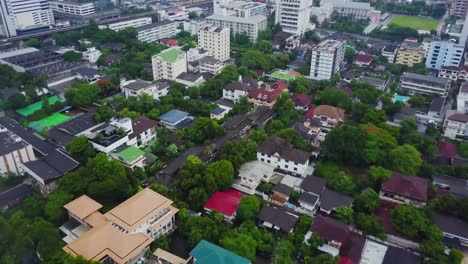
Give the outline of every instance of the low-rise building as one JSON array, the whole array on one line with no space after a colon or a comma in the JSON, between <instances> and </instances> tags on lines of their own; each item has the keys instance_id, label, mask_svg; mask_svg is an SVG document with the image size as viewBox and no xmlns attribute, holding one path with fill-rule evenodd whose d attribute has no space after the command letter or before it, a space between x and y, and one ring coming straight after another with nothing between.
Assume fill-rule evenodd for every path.
<instances>
[{"instance_id":1,"label":"low-rise building","mask_svg":"<svg viewBox=\"0 0 468 264\"><path fill-rule=\"evenodd\" d=\"M129 136L129 145L135 146L139 148L148 146L151 141L155 140L157 135L156 128L157 122L151 119L143 117L138 117L132 121L132 128L133 132Z\"/></svg>"},{"instance_id":2,"label":"low-rise building","mask_svg":"<svg viewBox=\"0 0 468 264\"><path fill-rule=\"evenodd\" d=\"M136 28L140 27L141 26L147 25L152 23L152 21L151 17L141 17L143 18L138 18L122 21L111 23L105 25L101 25L97 26L101 29L103 29L108 28L114 31L118 31L126 29L131 27Z\"/></svg>"},{"instance_id":3,"label":"low-rise building","mask_svg":"<svg viewBox=\"0 0 468 264\"><path fill-rule=\"evenodd\" d=\"M383 56L388 59L386 60L390 63L394 63L396 58L397 50L398 50L397 46L393 45L386 45L382 50L382 56Z\"/></svg>"},{"instance_id":4,"label":"low-rise building","mask_svg":"<svg viewBox=\"0 0 468 264\"><path fill-rule=\"evenodd\" d=\"M204 209L207 213L211 213L213 211L219 212L223 216L225 221L229 223L233 223L235 219L238 206L243 196L236 190L231 189L221 192L217 192L211 196L209 200L204 204Z\"/></svg>"},{"instance_id":5,"label":"low-rise building","mask_svg":"<svg viewBox=\"0 0 468 264\"><path fill-rule=\"evenodd\" d=\"M355 64L360 67L370 66L374 58L374 56L367 54L357 54L353 62Z\"/></svg>"},{"instance_id":6,"label":"low-rise building","mask_svg":"<svg viewBox=\"0 0 468 264\"><path fill-rule=\"evenodd\" d=\"M185 72L176 77L175 82L179 83L186 86L187 87L195 86L203 84L205 81L205 80L201 74L191 73Z\"/></svg>"},{"instance_id":7,"label":"low-rise building","mask_svg":"<svg viewBox=\"0 0 468 264\"><path fill-rule=\"evenodd\" d=\"M293 191L293 188L289 186L282 183L280 183L275 185L272 189L272 193L269 197L269 199L270 203L275 204L281 206L285 206L288 201L290 196Z\"/></svg>"},{"instance_id":8,"label":"low-rise building","mask_svg":"<svg viewBox=\"0 0 468 264\"><path fill-rule=\"evenodd\" d=\"M165 38L170 38L175 36L179 32L178 27L178 23L174 21L165 20L155 23L148 24L141 26L135 28L138 34L137 36L139 41L146 42L155 42L158 40Z\"/></svg>"},{"instance_id":9,"label":"low-rise building","mask_svg":"<svg viewBox=\"0 0 468 264\"><path fill-rule=\"evenodd\" d=\"M253 103L256 106L266 106L271 108L274 104L283 91L288 91L288 86L284 81L278 81L273 84L265 87L254 88L250 91L247 96L249 102Z\"/></svg>"},{"instance_id":10,"label":"low-rise building","mask_svg":"<svg viewBox=\"0 0 468 264\"><path fill-rule=\"evenodd\" d=\"M251 261L234 253L216 245L209 242L205 240L201 240L193 250L189 254L193 260L195 264L211 264L215 263L222 264L251 264Z\"/></svg>"},{"instance_id":11,"label":"low-rise building","mask_svg":"<svg viewBox=\"0 0 468 264\"><path fill-rule=\"evenodd\" d=\"M64 206L71 220L59 228L67 235L63 240L68 244L62 249L73 256L81 256L88 260L116 263L122 264L126 263L131 264L136 263L145 253L151 243L156 239L175 230L175 219L178 209L172 206L172 201L148 188L139 192L103 215L99 210L103 206L85 195L79 197Z\"/></svg>"},{"instance_id":12,"label":"low-rise building","mask_svg":"<svg viewBox=\"0 0 468 264\"><path fill-rule=\"evenodd\" d=\"M325 189L320 196L320 211L329 215L339 207L345 206L347 207L351 207L353 202L353 198L339 193L328 189Z\"/></svg>"},{"instance_id":13,"label":"low-rise building","mask_svg":"<svg viewBox=\"0 0 468 264\"><path fill-rule=\"evenodd\" d=\"M318 248L320 251L331 254L333 256L339 255L340 249L343 249L351 234L351 230L349 226L339 221L326 216L318 215L314 220L305 236L306 244L313 233L317 233L324 242L324 244Z\"/></svg>"},{"instance_id":14,"label":"low-rise building","mask_svg":"<svg viewBox=\"0 0 468 264\"><path fill-rule=\"evenodd\" d=\"M102 52L94 47L89 47L91 48L87 48L87 50L82 53L82 58L92 64L96 63L101 55L102 55Z\"/></svg>"},{"instance_id":15,"label":"low-rise building","mask_svg":"<svg viewBox=\"0 0 468 264\"><path fill-rule=\"evenodd\" d=\"M460 88L459 93L457 96L457 111L463 113L468 113L468 82L465 82L461 84Z\"/></svg>"},{"instance_id":16,"label":"low-rise building","mask_svg":"<svg viewBox=\"0 0 468 264\"><path fill-rule=\"evenodd\" d=\"M292 233L297 222L299 218L298 216L278 208L264 205L261 210L257 217L258 217L259 221L259 225L269 228L287 233Z\"/></svg>"},{"instance_id":17,"label":"low-rise building","mask_svg":"<svg viewBox=\"0 0 468 264\"><path fill-rule=\"evenodd\" d=\"M174 47L165 50L158 54L153 56L152 59L153 76L154 80L165 79L170 80L174 80L182 73L187 72L187 63L186 56L185 52L181 51L176 47Z\"/></svg>"},{"instance_id":18,"label":"low-rise building","mask_svg":"<svg viewBox=\"0 0 468 264\"><path fill-rule=\"evenodd\" d=\"M232 82L226 85L223 89L223 98L235 102L233 103L239 102L240 98L242 97L246 97L251 90L258 87L259 86L255 83L250 83L246 81L244 83L243 79L240 79L240 81L234 82Z\"/></svg>"},{"instance_id":19,"label":"low-rise building","mask_svg":"<svg viewBox=\"0 0 468 264\"><path fill-rule=\"evenodd\" d=\"M301 93L297 93L293 95L291 99L292 99L295 105L295 108L298 110L305 110L305 111L309 110L310 105L313 103L313 96Z\"/></svg>"},{"instance_id":20,"label":"low-rise building","mask_svg":"<svg viewBox=\"0 0 468 264\"><path fill-rule=\"evenodd\" d=\"M299 205L303 212L311 216L315 215L319 205L319 197L318 195L307 192L302 192L298 201Z\"/></svg>"},{"instance_id":21,"label":"low-rise building","mask_svg":"<svg viewBox=\"0 0 468 264\"><path fill-rule=\"evenodd\" d=\"M447 111L447 112L443 127L444 131L444 136L451 139L457 139L462 140L468 138L468 114L460 112Z\"/></svg>"},{"instance_id":22,"label":"low-rise building","mask_svg":"<svg viewBox=\"0 0 468 264\"><path fill-rule=\"evenodd\" d=\"M427 203L428 197L427 190L428 184L428 180L420 177L403 175L394 171L392 177L382 183L380 193L379 192L380 199L389 202L396 204L408 204L412 205L416 207L424 207Z\"/></svg>"},{"instance_id":23,"label":"low-rise building","mask_svg":"<svg viewBox=\"0 0 468 264\"><path fill-rule=\"evenodd\" d=\"M125 168L132 169L136 167L138 167L143 169L146 164L146 161L145 152L136 147L132 146L121 146L123 147L119 148L112 152L110 154L111 157L117 160L123 164Z\"/></svg>"},{"instance_id":24,"label":"low-rise building","mask_svg":"<svg viewBox=\"0 0 468 264\"><path fill-rule=\"evenodd\" d=\"M266 139L263 143L258 146L257 151L257 160L271 165L276 168L291 172L295 174L302 175L306 170L309 165L309 161L310 153L301 150L295 149L291 146L291 144L284 139L274 136L273 136Z\"/></svg>"},{"instance_id":25,"label":"low-rise building","mask_svg":"<svg viewBox=\"0 0 468 264\"><path fill-rule=\"evenodd\" d=\"M447 79L436 77L429 75L424 75L406 72L400 77L400 89L408 89L411 94L436 95L446 97L451 85L451 80Z\"/></svg>"},{"instance_id":26,"label":"low-rise building","mask_svg":"<svg viewBox=\"0 0 468 264\"><path fill-rule=\"evenodd\" d=\"M395 63L398 64L406 65L410 67L414 66L415 64L424 63L425 53L424 49L420 48L418 43L416 42L406 41L402 43L402 45L398 48Z\"/></svg>"},{"instance_id":27,"label":"low-rise building","mask_svg":"<svg viewBox=\"0 0 468 264\"><path fill-rule=\"evenodd\" d=\"M201 73L210 73L214 75L218 75L223 69L226 65L226 63L220 60L218 60L211 56L207 56L202 58L198 61L199 63L199 68Z\"/></svg>"},{"instance_id":28,"label":"low-rise building","mask_svg":"<svg viewBox=\"0 0 468 264\"><path fill-rule=\"evenodd\" d=\"M225 117L225 115L230 111L226 108L222 107L220 107L213 109L210 113L210 118L213 119L220 120Z\"/></svg>"},{"instance_id":29,"label":"low-rise building","mask_svg":"<svg viewBox=\"0 0 468 264\"><path fill-rule=\"evenodd\" d=\"M267 29L267 20L266 16L261 15L257 15L246 18L224 15L217 14L213 14L213 15L206 17L206 23L217 27L224 28L229 28L232 35L245 33L248 35L251 42L256 42L258 37L258 32Z\"/></svg>"},{"instance_id":30,"label":"low-rise building","mask_svg":"<svg viewBox=\"0 0 468 264\"><path fill-rule=\"evenodd\" d=\"M462 65L464 66L460 67L458 75L458 80L463 81L468 81L468 65Z\"/></svg>"},{"instance_id":31,"label":"low-rise building","mask_svg":"<svg viewBox=\"0 0 468 264\"><path fill-rule=\"evenodd\" d=\"M272 39L273 47L280 50L284 50L286 52L290 52L299 46L300 42L300 38L296 35L287 32L281 31L273 36L273 41Z\"/></svg>"},{"instance_id":32,"label":"low-rise building","mask_svg":"<svg viewBox=\"0 0 468 264\"><path fill-rule=\"evenodd\" d=\"M328 105L320 105L315 108L311 109L306 113L306 117L320 120L320 127L322 128L323 132L327 133L340 124L344 123L345 119L345 110L340 108ZM304 126L313 128L312 124L310 121L309 123Z\"/></svg>"},{"instance_id":33,"label":"low-rise building","mask_svg":"<svg viewBox=\"0 0 468 264\"><path fill-rule=\"evenodd\" d=\"M124 118L122 119L115 119L109 122L105 123L88 131L84 133L88 138L93 146L95 150L102 152L108 155L109 154L114 151L118 148L124 145L128 145L129 140L129 135L133 133L132 122L130 118Z\"/></svg>"},{"instance_id":34,"label":"low-rise building","mask_svg":"<svg viewBox=\"0 0 468 264\"><path fill-rule=\"evenodd\" d=\"M384 91L387 85L387 80L384 80L373 77L364 76L360 76L359 81L359 82L369 84L381 91Z\"/></svg>"},{"instance_id":35,"label":"low-rise building","mask_svg":"<svg viewBox=\"0 0 468 264\"><path fill-rule=\"evenodd\" d=\"M189 114L189 113L174 109L171 110L161 115L158 119L160 124L171 130L175 130L183 127L189 123L194 119Z\"/></svg>"},{"instance_id":36,"label":"low-rise building","mask_svg":"<svg viewBox=\"0 0 468 264\"><path fill-rule=\"evenodd\" d=\"M438 77L448 79L455 81L459 80L458 79L459 73L460 72L458 67L452 66L441 66L440 71L439 69Z\"/></svg>"},{"instance_id":37,"label":"low-rise building","mask_svg":"<svg viewBox=\"0 0 468 264\"><path fill-rule=\"evenodd\" d=\"M124 94L126 98L133 97L137 97L146 94L158 100L162 97L167 95L169 91L169 83L165 82L157 82L155 83L138 79L132 80L126 81L121 83L121 89Z\"/></svg>"},{"instance_id":38,"label":"low-rise building","mask_svg":"<svg viewBox=\"0 0 468 264\"><path fill-rule=\"evenodd\" d=\"M0 177L5 174L9 172L14 173L17 175L23 175L24 173L23 163L31 161L36 160L36 157L32 146L16 135L11 132L4 129L0 129Z\"/></svg>"},{"instance_id":39,"label":"low-rise building","mask_svg":"<svg viewBox=\"0 0 468 264\"><path fill-rule=\"evenodd\" d=\"M257 187L263 182L269 182L274 172L275 167L272 166L260 161L253 161L242 164L238 171L238 179L234 182L233 187L238 190L251 195L255 194Z\"/></svg>"},{"instance_id":40,"label":"low-rise building","mask_svg":"<svg viewBox=\"0 0 468 264\"><path fill-rule=\"evenodd\" d=\"M201 28L206 27L204 26L208 25L204 17L196 17L198 18L191 19L188 21L183 21L184 31L189 31L192 36L196 36Z\"/></svg>"}]
</instances>

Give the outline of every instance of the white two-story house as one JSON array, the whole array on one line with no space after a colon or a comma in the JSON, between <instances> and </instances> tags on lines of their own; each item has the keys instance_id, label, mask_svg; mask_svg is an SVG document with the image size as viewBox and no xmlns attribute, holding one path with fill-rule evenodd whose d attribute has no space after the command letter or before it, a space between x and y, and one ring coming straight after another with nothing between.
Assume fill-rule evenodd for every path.
<instances>
[{"instance_id":1,"label":"white two-story house","mask_svg":"<svg viewBox=\"0 0 468 264\"><path fill-rule=\"evenodd\" d=\"M169 91L169 84L165 82L160 82L154 83L138 79L136 80L132 80L126 81L121 84L121 89L124 94L126 98L133 97L141 96L143 94L149 95L158 101L162 97L167 95Z\"/></svg>"}]
</instances>

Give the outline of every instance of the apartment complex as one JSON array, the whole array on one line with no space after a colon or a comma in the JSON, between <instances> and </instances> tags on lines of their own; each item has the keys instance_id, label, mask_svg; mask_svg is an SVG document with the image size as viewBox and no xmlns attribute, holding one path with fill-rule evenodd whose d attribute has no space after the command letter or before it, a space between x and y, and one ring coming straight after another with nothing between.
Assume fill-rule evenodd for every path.
<instances>
[{"instance_id":1,"label":"apartment complex","mask_svg":"<svg viewBox=\"0 0 468 264\"><path fill-rule=\"evenodd\" d=\"M55 23L54 20L53 13L47 0L31 0L27 1L19 0L0 0L0 35L8 37L16 36L18 34L43 28L47 28L51 25Z\"/></svg>"},{"instance_id":2,"label":"apartment complex","mask_svg":"<svg viewBox=\"0 0 468 264\"><path fill-rule=\"evenodd\" d=\"M66 1L51 1L50 4L51 9L56 12L69 14L83 16L90 15L95 13L95 6L93 2L88 2Z\"/></svg>"},{"instance_id":3,"label":"apartment complex","mask_svg":"<svg viewBox=\"0 0 468 264\"><path fill-rule=\"evenodd\" d=\"M310 73L310 78L316 80L325 80L330 79L333 75L338 73L341 70L344 59L346 43L345 41L328 39L315 46L312 50L311 62Z\"/></svg>"},{"instance_id":4,"label":"apartment complex","mask_svg":"<svg viewBox=\"0 0 468 264\"><path fill-rule=\"evenodd\" d=\"M153 76L154 80L164 79L171 80L175 80L177 76L178 76L182 73L187 72L187 61L185 52L181 51L175 47L171 48L165 50L158 54L152 57L152 62Z\"/></svg>"},{"instance_id":5,"label":"apartment complex","mask_svg":"<svg viewBox=\"0 0 468 264\"><path fill-rule=\"evenodd\" d=\"M210 51L211 55L216 59L222 61L227 61L230 57L230 28L222 28L210 26L206 26L199 31L198 36L198 44L200 48Z\"/></svg>"},{"instance_id":6,"label":"apartment complex","mask_svg":"<svg viewBox=\"0 0 468 264\"><path fill-rule=\"evenodd\" d=\"M175 230L175 219L178 209L172 206L172 201L148 188L146 188L103 215L100 211L102 205L85 195L79 197L64 206L68 213L70 220L59 229L67 235L63 239L67 244L62 250L74 256L81 256L86 259L106 263L131 264L136 263L143 257L150 244L156 239Z\"/></svg>"},{"instance_id":7,"label":"apartment complex","mask_svg":"<svg viewBox=\"0 0 468 264\"><path fill-rule=\"evenodd\" d=\"M452 17L453 16L461 18L465 18L467 13L468 5L468 1L464 0L452 0L448 2L450 2L450 6L449 13Z\"/></svg>"},{"instance_id":8,"label":"apartment complex","mask_svg":"<svg viewBox=\"0 0 468 264\"><path fill-rule=\"evenodd\" d=\"M240 0L214 0L213 3L213 8L214 14L226 15L240 17L250 17L260 15L264 16L267 15L267 9L265 3L257 2L249 2Z\"/></svg>"},{"instance_id":9,"label":"apartment complex","mask_svg":"<svg viewBox=\"0 0 468 264\"><path fill-rule=\"evenodd\" d=\"M175 36L179 32L178 27L178 23L173 21L166 20L160 22L148 24L142 26L136 27L138 34L138 40L145 42L154 42L161 39L165 38L169 38Z\"/></svg>"},{"instance_id":10,"label":"apartment complex","mask_svg":"<svg viewBox=\"0 0 468 264\"><path fill-rule=\"evenodd\" d=\"M398 48L395 63L398 64L406 65L410 67L414 66L415 64L422 63L424 62L425 54L425 53L424 49L420 48L418 43L413 41L404 41L400 47Z\"/></svg>"},{"instance_id":11,"label":"apartment complex","mask_svg":"<svg viewBox=\"0 0 468 264\"><path fill-rule=\"evenodd\" d=\"M426 61L426 68L440 70L442 66L450 66L459 67L463 57L464 45L446 41L433 41L430 46Z\"/></svg>"},{"instance_id":12,"label":"apartment complex","mask_svg":"<svg viewBox=\"0 0 468 264\"><path fill-rule=\"evenodd\" d=\"M152 21L151 17L141 17L143 18L138 18L129 20L112 23L105 25L99 25L99 28L102 29L108 28L112 30L117 31L123 30L131 27L136 28L140 27L141 26L147 25L152 23Z\"/></svg>"},{"instance_id":13,"label":"apartment complex","mask_svg":"<svg viewBox=\"0 0 468 264\"><path fill-rule=\"evenodd\" d=\"M408 89L411 94L416 94L435 95L439 96L446 97L451 85L451 81L448 79L446 79L429 75L424 75L406 72L400 77L400 89Z\"/></svg>"},{"instance_id":14,"label":"apartment complex","mask_svg":"<svg viewBox=\"0 0 468 264\"><path fill-rule=\"evenodd\" d=\"M276 0L275 20L275 24L279 24L282 28L283 31L297 35L302 35L306 30L310 28L310 17L311 13L312 1L310 0Z\"/></svg>"},{"instance_id":15,"label":"apartment complex","mask_svg":"<svg viewBox=\"0 0 468 264\"><path fill-rule=\"evenodd\" d=\"M241 34L246 33L249 37L250 41L256 42L258 36L258 32L267 29L267 20L266 16L257 15L247 18L215 14L211 15L206 18L206 23L220 28L229 28L232 34Z\"/></svg>"}]
</instances>

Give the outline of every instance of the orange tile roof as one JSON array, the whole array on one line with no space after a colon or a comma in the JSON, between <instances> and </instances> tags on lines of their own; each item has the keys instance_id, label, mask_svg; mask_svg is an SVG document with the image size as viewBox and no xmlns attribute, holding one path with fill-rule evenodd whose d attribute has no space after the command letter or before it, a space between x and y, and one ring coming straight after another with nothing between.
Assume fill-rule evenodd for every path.
<instances>
[{"instance_id":1,"label":"orange tile roof","mask_svg":"<svg viewBox=\"0 0 468 264\"><path fill-rule=\"evenodd\" d=\"M78 198L68 203L68 204L64 205L64 208L77 217L82 220L88 216L102 208L102 205L85 195L83 195Z\"/></svg>"}]
</instances>

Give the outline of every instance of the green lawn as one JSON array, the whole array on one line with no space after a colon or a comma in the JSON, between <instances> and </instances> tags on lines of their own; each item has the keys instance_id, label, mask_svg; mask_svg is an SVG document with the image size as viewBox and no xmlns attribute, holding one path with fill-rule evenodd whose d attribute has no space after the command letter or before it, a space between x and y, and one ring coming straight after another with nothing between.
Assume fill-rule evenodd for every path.
<instances>
[{"instance_id":1,"label":"green lawn","mask_svg":"<svg viewBox=\"0 0 468 264\"><path fill-rule=\"evenodd\" d=\"M271 77L282 80L289 81L295 79L296 76L293 75L285 71L282 71L278 70L271 73Z\"/></svg>"},{"instance_id":2,"label":"green lawn","mask_svg":"<svg viewBox=\"0 0 468 264\"><path fill-rule=\"evenodd\" d=\"M70 119L70 117L62 114L60 113L56 113L52 115L43 119L36 121L40 124L45 127L53 127L51 126L57 125L66 121Z\"/></svg>"},{"instance_id":3,"label":"green lawn","mask_svg":"<svg viewBox=\"0 0 468 264\"><path fill-rule=\"evenodd\" d=\"M438 26L439 21L435 19L422 17L408 16L394 16L388 25L392 25L400 27L405 27L414 29L419 30L427 30L429 31L437 29L437 24Z\"/></svg>"},{"instance_id":4,"label":"green lawn","mask_svg":"<svg viewBox=\"0 0 468 264\"><path fill-rule=\"evenodd\" d=\"M42 100L27 106L23 108L17 110L16 112L22 115L23 116L28 116L32 114L36 111L42 108ZM53 105L54 104L58 101L62 102L64 101L60 99L56 96L51 96L53 97L48 98L49 102L49 105Z\"/></svg>"}]
</instances>

